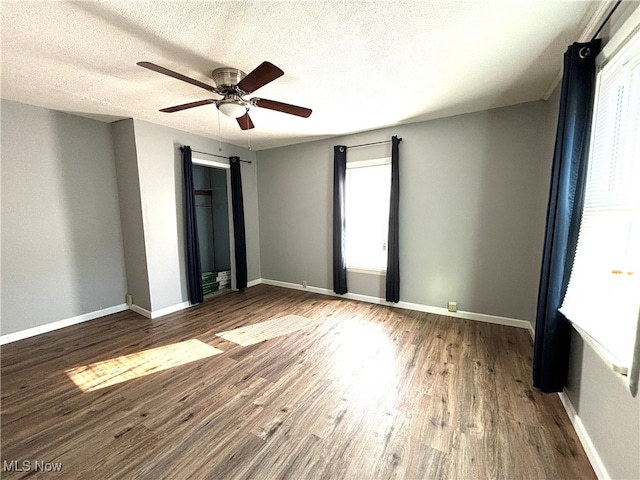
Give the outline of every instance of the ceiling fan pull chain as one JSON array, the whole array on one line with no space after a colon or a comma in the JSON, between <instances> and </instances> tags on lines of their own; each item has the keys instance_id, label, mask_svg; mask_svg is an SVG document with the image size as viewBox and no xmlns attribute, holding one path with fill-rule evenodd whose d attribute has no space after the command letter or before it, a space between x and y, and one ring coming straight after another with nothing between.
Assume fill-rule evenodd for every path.
<instances>
[{"instance_id":1,"label":"ceiling fan pull chain","mask_svg":"<svg viewBox=\"0 0 640 480\"><path fill-rule=\"evenodd\" d=\"M217 109L216 108L217 113L218 131L219 148L219 152L222 152L221 133L220 120L220 111Z\"/></svg>"}]
</instances>

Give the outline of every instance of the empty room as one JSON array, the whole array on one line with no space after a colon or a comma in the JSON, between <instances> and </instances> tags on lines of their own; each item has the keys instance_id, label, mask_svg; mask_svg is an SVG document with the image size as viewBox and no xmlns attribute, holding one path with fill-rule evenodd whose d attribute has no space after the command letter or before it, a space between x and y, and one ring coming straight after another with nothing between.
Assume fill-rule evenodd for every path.
<instances>
[{"instance_id":1,"label":"empty room","mask_svg":"<svg viewBox=\"0 0 640 480\"><path fill-rule=\"evenodd\" d=\"M104 1L1 1L0 206L0 418L2 478L137 479L640 479L640 56L640 0L311 1Z\"/></svg>"}]
</instances>

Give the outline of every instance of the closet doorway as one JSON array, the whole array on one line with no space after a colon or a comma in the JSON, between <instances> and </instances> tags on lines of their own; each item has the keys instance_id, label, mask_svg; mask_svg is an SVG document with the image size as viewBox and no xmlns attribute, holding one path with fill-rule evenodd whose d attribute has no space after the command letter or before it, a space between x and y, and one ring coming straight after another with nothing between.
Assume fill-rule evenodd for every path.
<instances>
[{"instance_id":1,"label":"closet doorway","mask_svg":"<svg viewBox=\"0 0 640 480\"><path fill-rule=\"evenodd\" d=\"M233 231L230 192L230 184L229 165L213 161L193 158L193 177L201 270L202 276L203 293L205 297L232 288L232 273L234 269L232 239Z\"/></svg>"}]
</instances>

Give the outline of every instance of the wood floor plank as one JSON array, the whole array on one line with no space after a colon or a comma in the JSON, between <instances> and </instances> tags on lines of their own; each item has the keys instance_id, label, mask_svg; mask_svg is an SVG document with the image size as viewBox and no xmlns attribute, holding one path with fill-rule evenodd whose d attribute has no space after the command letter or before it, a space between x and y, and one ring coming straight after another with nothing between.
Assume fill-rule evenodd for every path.
<instances>
[{"instance_id":1,"label":"wood floor plank","mask_svg":"<svg viewBox=\"0 0 640 480\"><path fill-rule=\"evenodd\" d=\"M528 331L262 285L245 290L213 296L200 305L152 321L127 311L3 346L1 350L1 460L4 467L26 461L61 462L62 472L46 474L47 478L96 479L345 479L596 478L557 395L543 395L531 386L532 343ZM68 378L66 370L195 339L224 352L85 393ZM215 334L289 315L314 319L312 325L244 348ZM2 478L39 477L35 471L2 471Z\"/></svg>"}]
</instances>

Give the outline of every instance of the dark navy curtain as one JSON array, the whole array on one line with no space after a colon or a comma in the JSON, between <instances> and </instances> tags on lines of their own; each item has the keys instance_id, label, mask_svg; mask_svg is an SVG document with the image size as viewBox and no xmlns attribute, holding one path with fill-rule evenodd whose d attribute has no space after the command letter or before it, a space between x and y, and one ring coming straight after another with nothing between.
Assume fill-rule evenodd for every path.
<instances>
[{"instance_id":1,"label":"dark navy curtain","mask_svg":"<svg viewBox=\"0 0 640 480\"><path fill-rule=\"evenodd\" d=\"M247 287L247 267L246 244L245 222L244 217L242 185L240 163L239 157L230 157L231 194L232 198L232 211L234 231L235 260L236 288L241 290Z\"/></svg>"},{"instance_id":2,"label":"dark navy curtain","mask_svg":"<svg viewBox=\"0 0 640 480\"><path fill-rule=\"evenodd\" d=\"M184 193L185 215L186 243L186 257L188 280L188 286L189 300L191 304L203 303L203 296L199 245L193 179L192 152L190 146L184 146L180 148L182 152L183 162Z\"/></svg>"},{"instance_id":3,"label":"dark navy curtain","mask_svg":"<svg viewBox=\"0 0 640 480\"><path fill-rule=\"evenodd\" d=\"M391 188L390 203L387 254L386 287L386 301L398 303L400 298L399 246L399 144L401 140L396 136L392 136L391 182Z\"/></svg>"},{"instance_id":4,"label":"dark navy curtain","mask_svg":"<svg viewBox=\"0 0 640 480\"><path fill-rule=\"evenodd\" d=\"M347 293L347 276L345 252L346 245L345 230L345 193L346 171L346 164L347 146L334 146L334 178L333 201L333 291L338 294L343 294Z\"/></svg>"},{"instance_id":5,"label":"dark navy curtain","mask_svg":"<svg viewBox=\"0 0 640 480\"><path fill-rule=\"evenodd\" d=\"M561 391L566 383L568 369L571 327L569 322L559 311L567 288L575 254L583 204L589 142L595 84L595 58L600 48L600 39L587 43L575 43L569 47L564 57L564 68L550 190L547 214L545 238L537 307L533 368L533 385L547 393Z\"/></svg>"}]
</instances>

